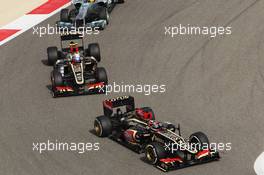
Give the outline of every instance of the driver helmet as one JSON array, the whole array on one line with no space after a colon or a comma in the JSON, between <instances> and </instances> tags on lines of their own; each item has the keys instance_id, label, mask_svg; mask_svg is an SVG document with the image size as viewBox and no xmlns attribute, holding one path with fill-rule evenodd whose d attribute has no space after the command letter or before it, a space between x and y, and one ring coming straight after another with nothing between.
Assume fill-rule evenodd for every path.
<instances>
[{"instance_id":1,"label":"driver helmet","mask_svg":"<svg viewBox=\"0 0 264 175\"><path fill-rule=\"evenodd\" d=\"M75 53L73 56L73 61L77 63L80 62L81 62L81 58L79 53Z\"/></svg>"},{"instance_id":2,"label":"driver helmet","mask_svg":"<svg viewBox=\"0 0 264 175\"><path fill-rule=\"evenodd\" d=\"M87 0L88 3L93 3L97 0Z\"/></svg>"}]
</instances>

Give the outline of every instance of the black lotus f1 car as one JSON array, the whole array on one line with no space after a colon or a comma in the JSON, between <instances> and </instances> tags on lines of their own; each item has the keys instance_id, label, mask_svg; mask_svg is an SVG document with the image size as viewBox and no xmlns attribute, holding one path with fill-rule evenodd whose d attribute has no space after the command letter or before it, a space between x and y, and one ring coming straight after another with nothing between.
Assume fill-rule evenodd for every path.
<instances>
[{"instance_id":1,"label":"black lotus f1 car","mask_svg":"<svg viewBox=\"0 0 264 175\"><path fill-rule=\"evenodd\" d=\"M105 93L105 86L107 85L108 81L106 70L102 67L97 67L97 65L101 60L100 49L98 43L93 43L88 45L87 49L84 49L84 43L83 39L80 34L67 34L65 35L61 35L61 49L59 52L57 47L50 47L47 49L48 59L48 64L53 65L54 69L51 73L51 80L52 86L51 90L53 97L63 96L80 95L86 94ZM71 41L67 47L63 46L63 42ZM78 43L76 42L77 40L82 42Z\"/></svg>"},{"instance_id":2,"label":"black lotus f1 car","mask_svg":"<svg viewBox=\"0 0 264 175\"><path fill-rule=\"evenodd\" d=\"M155 116L153 111L150 107L135 108L134 98L130 96L125 96L103 101L104 115L96 118L94 122L94 126L95 134L100 137L108 137L125 146L139 153L145 153L145 160L161 170L166 172L170 170L177 169L221 159L220 158L219 154L215 149L210 147L209 141L206 135L201 132L195 132L188 139L184 139L181 135L180 125L176 126L167 122L159 122L155 120ZM125 107L125 110L120 109Z\"/></svg>"}]
</instances>

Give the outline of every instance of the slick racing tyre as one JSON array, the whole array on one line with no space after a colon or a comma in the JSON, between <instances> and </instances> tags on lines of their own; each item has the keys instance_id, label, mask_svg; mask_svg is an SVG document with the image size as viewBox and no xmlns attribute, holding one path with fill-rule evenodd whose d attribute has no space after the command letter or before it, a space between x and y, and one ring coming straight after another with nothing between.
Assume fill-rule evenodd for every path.
<instances>
[{"instance_id":1,"label":"slick racing tyre","mask_svg":"<svg viewBox=\"0 0 264 175\"><path fill-rule=\"evenodd\" d=\"M77 3L75 4L74 5L76 10L79 11L80 7L81 7L82 3Z\"/></svg>"},{"instance_id":2,"label":"slick racing tyre","mask_svg":"<svg viewBox=\"0 0 264 175\"><path fill-rule=\"evenodd\" d=\"M54 87L58 86L62 86L63 84L63 78L61 74L61 73L56 70L53 70L51 74L51 78L52 86Z\"/></svg>"},{"instance_id":3,"label":"slick racing tyre","mask_svg":"<svg viewBox=\"0 0 264 175\"><path fill-rule=\"evenodd\" d=\"M96 118L94 122L94 130L96 135L100 137L108 137L112 132L112 124L110 118L105 116L100 116Z\"/></svg>"},{"instance_id":4,"label":"slick racing tyre","mask_svg":"<svg viewBox=\"0 0 264 175\"><path fill-rule=\"evenodd\" d=\"M101 67L98 67L96 71L96 78L98 82L104 82L105 85L109 84L108 83L108 79L107 74L105 69Z\"/></svg>"},{"instance_id":5,"label":"slick racing tyre","mask_svg":"<svg viewBox=\"0 0 264 175\"><path fill-rule=\"evenodd\" d=\"M91 43L93 44L89 44L87 49L86 50L86 54L89 56L93 57L98 61L96 62L100 62L101 61L100 48L98 43Z\"/></svg>"},{"instance_id":6,"label":"slick racing tyre","mask_svg":"<svg viewBox=\"0 0 264 175\"><path fill-rule=\"evenodd\" d=\"M168 123L166 127L167 129L173 132L177 131L176 130L176 129L175 125L174 125L170 123Z\"/></svg>"},{"instance_id":7,"label":"slick racing tyre","mask_svg":"<svg viewBox=\"0 0 264 175\"><path fill-rule=\"evenodd\" d=\"M58 59L58 51L57 47L50 47L47 49L48 61L49 66L50 65L54 65Z\"/></svg>"},{"instance_id":8,"label":"slick racing tyre","mask_svg":"<svg viewBox=\"0 0 264 175\"><path fill-rule=\"evenodd\" d=\"M70 9L69 15L68 19L69 17L69 20L71 20L75 19L78 14L78 11L76 9L72 9L71 11Z\"/></svg>"},{"instance_id":9,"label":"slick racing tyre","mask_svg":"<svg viewBox=\"0 0 264 175\"><path fill-rule=\"evenodd\" d=\"M105 8L102 8L102 10L100 10L99 14L99 18L106 21L107 26L108 25L110 20L110 16L108 11L107 8L103 7Z\"/></svg>"},{"instance_id":10,"label":"slick racing tyre","mask_svg":"<svg viewBox=\"0 0 264 175\"><path fill-rule=\"evenodd\" d=\"M60 13L60 21L63 22L69 22L69 10L67 9L62 9Z\"/></svg>"},{"instance_id":11,"label":"slick racing tyre","mask_svg":"<svg viewBox=\"0 0 264 175\"><path fill-rule=\"evenodd\" d=\"M166 155L167 155L165 150L163 146L156 142L153 142L149 144L145 147L145 158L147 162L154 165L161 159L166 157Z\"/></svg>"},{"instance_id":12,"label":"slick racing tyre","mask_svg":"<svg viewBox=\"0 0 264 175\"><path fill-rule=\"evenodd\" d=\"M116 0L116 3L124 3L126 1L122 0Z\"/></svg>"},{"instance_id":13,"label":"slick racing tyre","mask_svg":"<svg viewBox=\"0 0 264 175\"><path fill-rule=\"evenodd\" d=\"M210 147L209 140L207 136L202 132L195 132L197 133L193 133L189 138L189 140L190 144L194 145L198 151L205 149L211 148Z\"/></svg>"}]
</instances>

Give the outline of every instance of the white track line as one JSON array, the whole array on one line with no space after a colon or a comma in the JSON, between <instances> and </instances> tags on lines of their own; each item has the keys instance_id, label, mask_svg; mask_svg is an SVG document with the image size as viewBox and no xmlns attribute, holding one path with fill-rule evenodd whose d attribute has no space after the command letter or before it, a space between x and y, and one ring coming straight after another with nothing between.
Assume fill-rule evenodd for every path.
<instances>
[{"instance_id":1,"label":"white track line","mask_svg":"<svg viewBox=\"0 0 264 175\"><path fill-rule=\"evenodd\" d=\"M20 31L10 36L4 40L0 42L0 46L4 44L18 36L23 33L35 26L52 16L58 12L63 8L70 6L71 2L68 3L55 10L49 14L39 14L41 15L35 14L27 14L8 24L0 28L1 29L16 29L20 30ZM55 20L54 23L55 25Z\"/></svg>"}]
</instances>

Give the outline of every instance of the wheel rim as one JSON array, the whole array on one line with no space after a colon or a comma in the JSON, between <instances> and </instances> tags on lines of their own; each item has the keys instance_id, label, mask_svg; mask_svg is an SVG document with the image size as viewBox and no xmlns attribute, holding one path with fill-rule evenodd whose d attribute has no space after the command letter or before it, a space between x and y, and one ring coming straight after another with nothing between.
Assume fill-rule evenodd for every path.
<instances>
[{"instance_id":1,"label":"wheel rim","mask_svg":"<svg viewBox=\"0 0 264 175\"><path fill-rule=\"evenodd\" d=\"M110 18L110 16L108 12L107 13L107 22L109 22Z\"/></svg>"},{"instance_id":2,"label":"wheel rim","mask_svg":"<svg viewBox=\"0 0 264 175\"><path fill-rule=\"evenodd\" d=\"M194 144L195 148L195 149L200 150L201 150L202 143L201 142L196 136L193 136L190 140L192 144ZM193 147L193 145L191 146Z\"/></svg>"},{"instance_id":3,"label":"wheel rim","mask_svg":"<svg viewBox=\"0 0 264 175\"><path fill-rule=\"evenodd\" d=\"M155 159L156 159L154 152L154 150L153 149L149 147L150 148L147 148L146 156L148 161L152 163L155 163Z\"/></svg>"},{"instance_id":4,"label":"wheel rim","mask_svg":"<svg viewBox=\"0 0 264 175\"><path fill-rule=\"evenodd\" d=\"M51 94L53 98L56 98L57 97L54 91L52 90Z\"/></svg>"},{"instance_id":5,"label":"wheel rim","mask_svg":"<svg viewBox=\"0 0 264 175\"><path fill-rule=\"evenodd\" d=\"M53 86L55 86L55 79L52 73L51 78L52 87Z\"/></svg>"},{"instance_id":6,"label":"wheel rim","mask_svg":"<svg viewBox=\"0 0 264 175\"><path fill-rule=\"evenodd\" d=\"M106 11L106 23L109 24L110 16L107 10Z\"/></svg>"},{"instance_id":7,"label":"wheel rim","mask_svg":"<svg viewBox=\"0 0 264 175\"><path fill-rule=\"evenodd\" d=\"M99 123L98 122L97 120L94 125L94 130L95 128L96 135L101 136L101 127Z\"/></svg>"}]
</instances>

